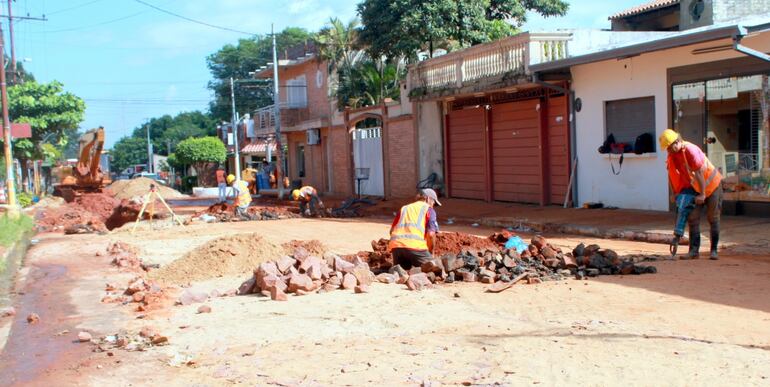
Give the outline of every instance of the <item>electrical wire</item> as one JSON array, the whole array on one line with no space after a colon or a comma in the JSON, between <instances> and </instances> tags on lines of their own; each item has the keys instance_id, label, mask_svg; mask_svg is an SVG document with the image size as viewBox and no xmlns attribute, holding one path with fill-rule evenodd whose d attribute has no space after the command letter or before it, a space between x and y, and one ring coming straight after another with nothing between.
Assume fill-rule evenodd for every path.
<instances>
[{"instance_id":1,"label":"electrical wire","mask_svg":"<svg viewBox=\"0 0 770 387\"><path fill-rule=\"evenodd\" d=\"M53 15L66 12L69 11L87 6L96 3L100 2L105 0L93 0L82 4L62 9L48 13L47 16Z\"/></svg>"},{"instance_id":2,"label":"electrical wire","mask_svg":"<svg viewBox=\"0 0 770 387\"><path fill-rule=\"evenodd\" d=\"M167 14L185 20L212 28L233 32L248 35L258 35L255 33L242 31L229 28L212 24L198 20L187 17L161 8L154 5L146 2L142 0L134 0L137 2L146 6Z\"/></svg>"}]
</instances>

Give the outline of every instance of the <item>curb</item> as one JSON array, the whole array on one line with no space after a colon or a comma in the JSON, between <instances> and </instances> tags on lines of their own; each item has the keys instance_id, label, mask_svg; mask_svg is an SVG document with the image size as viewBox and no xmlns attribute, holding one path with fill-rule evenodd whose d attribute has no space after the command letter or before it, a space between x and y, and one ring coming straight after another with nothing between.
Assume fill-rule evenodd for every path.
<instances>
[{"instance_id":1,"label":"curb","mask_svg":"<svg viewBox=\"0 0 770 387\"><path fill-rule=\"evenodd\" d=\"M553 233L570 234L608 239L613 239L663 244L668 245L672 239L672 234L656 232L636 231L617 229L605 229L597 227L573 224L550 223L532 222L525 219L508 219L504 220L489 218L483 218L479 221L483 226L505 228L515 225L532 229L533 231L542 233L547 232ZM685 236L680 239L680 245L685 245L689 243L689 239Z\"/></svg>"}]
</instances>

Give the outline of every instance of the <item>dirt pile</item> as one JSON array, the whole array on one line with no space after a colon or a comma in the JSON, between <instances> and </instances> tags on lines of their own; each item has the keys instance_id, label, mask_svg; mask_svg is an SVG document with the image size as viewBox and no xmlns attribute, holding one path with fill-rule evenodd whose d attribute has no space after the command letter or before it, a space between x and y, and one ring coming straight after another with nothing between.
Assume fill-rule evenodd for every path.
<instances>
[{"instance_id":1,"label":"dirt pile","mask_svg":"<svg viewBox=\"0 0 770 387\"><path fill-rule=\"evenodd\" d=\"M285 251L290 252L294 252L300 249L306 250L309 254L314 255L320 256L324 254L327 250L325 246L321 242L317 240L311 240L307 241L299 240L292 240L281 245Z\"/></svg>"},{"instance_id":2,"label":"dirt pile","mask_svg":"<svg viewBox=\"0 0 770 387\"><path fill-rule=\"evenodd\" d=\"M497 249L496 243L487 238L483 238L468 234L453 232L441 232L436 235L434 252L437 257L446 254L452 253L457 254L463 251L473 253L477 253ZM375 273L380 273L389 270L394 264L392 256L388 250L388 239L381 239L378 241L371 241L372 251L362 251L355 255L366 261ZM355 256L346 256L347 259L351 259Z\"/></svg>"},{"instance_id":3,"label":"dirt pile","mask_svg":"<svg viewBox=\"0 0 770 387\"><path fill-rule=\"evenodd\" d=\"M150 185L154 184L157 190L164 199L185 197L185 195L169 187L163 185L152 179L144 177L141 177L129 180L118 180L107 187L114 193L114 197L118 199L131 199L137 197L141 197L147 194L150 190Z\"/></svg>"},{"instance_id":4,"label":"dirt pile","mask_svg":"<svg viewBox=\"0 0 770 387\"><path fill-rule=\"evenodd\" d=\"M135 221L142 206L137 203L126 200L120 200L116 199L106 193L85 193L78 197L72 202L59 205L52 208L41 208L36 215L38 231L63 231L68 234L103 232L119 227L128 222Z\"/></svg>"},{"instance_id":5,"label":"dirt pile","mask_svg":"<svg viewBox=\"0 0 770 387\"><path fill-rule=\"evenodd\" d=\"M290 256L285 256L262 263L254 271L254 275L240 286L237 294L246 294L259 293L277 301L288 301L287 294L304 295L312 293L327 292L339 289L352 290L358 293L366 293L371 283L378 280L367 264L360 259L350 262L332 254L325 254L323 258L310 254L305 248L299 248Z\"/></svg>"},{"instance_id":6,"label":"dirt pile","mask_svg":"<svg viewBox=\"0 0 770 387\"><path fill-rule=\"evenodd\" d=\"M227 203L220 203L210 206L205 210L194 215L197 218L202 218L206 215L213 216L216 221L223 222L250 220L272 220L281 219L298 218L301 216L296 212L294 212L287 208L282 207L264 206L252 206L247 208L248 219L242 219L235 215L235 206Z\"/></svg>"},{"instance_id":7,"label":"dirt pile","mask_svg":"<svg viewBox=\"0 0 770 387\"><path fill-rule=\"evenodd\" d=\"M164 284L174 284L185 285L191 282L231 275L239 275L250 272L253 268L266 261L284 253L282 248L265 240L256 233L246 233L218 238L194 249L182 257L163 267L150 273L150 278Z\"/></svg>"}]
</instances>

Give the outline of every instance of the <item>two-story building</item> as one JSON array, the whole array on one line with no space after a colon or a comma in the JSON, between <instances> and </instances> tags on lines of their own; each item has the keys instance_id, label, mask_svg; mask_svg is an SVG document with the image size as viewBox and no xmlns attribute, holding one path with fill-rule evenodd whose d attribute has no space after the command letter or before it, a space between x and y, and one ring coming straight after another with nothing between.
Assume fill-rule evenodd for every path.
<instances>
[{"instance_id":1,"label":"two-story building","mask_svg":"<svg viewBox=\"0 0 770 387\"><path fill-rule=\"evenodd\" d=\"M431 173L441 174L449 197L546 204L601 202L608 206L666 211L670 204L664 150L657 149L657 137L668 126L680 131L685 138L700 145L727 177L726 201L732 212L756 212L758 202L768 201L767 129L770 92L767 87L768 65L770 0L656 0L610 16L612 31L565 30L554 33L526 33L455 52L418 63L409 69L408 88L414 106L419 142L419 169L421 178ZM621 168L618 155L600 154L597 150L611 133L619 143L633 144L645 132L653 138L652 148L641 154L626 154Z\"/></svg>"}]
</instances>

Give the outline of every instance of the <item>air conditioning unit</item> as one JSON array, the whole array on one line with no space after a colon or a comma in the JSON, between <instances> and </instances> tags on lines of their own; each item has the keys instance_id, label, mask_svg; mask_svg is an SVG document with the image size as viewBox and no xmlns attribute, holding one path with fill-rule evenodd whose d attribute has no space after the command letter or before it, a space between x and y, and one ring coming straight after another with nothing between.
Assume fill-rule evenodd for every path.
<instances>
[{"instance_id":1,"label":"air conditioning unit","mask_svg":"<svg viewBox=\"0 0 770 387\"><path fill-rule=\"evenodd\" d=\"M307 145L316 145L320 144L320 130L316 128L314 129L308 129L306 132L306 141Z\"/></svg>"}]
</instances>

